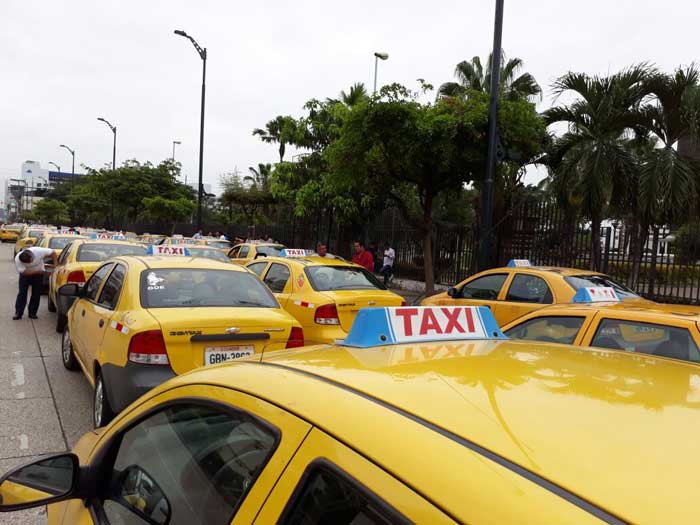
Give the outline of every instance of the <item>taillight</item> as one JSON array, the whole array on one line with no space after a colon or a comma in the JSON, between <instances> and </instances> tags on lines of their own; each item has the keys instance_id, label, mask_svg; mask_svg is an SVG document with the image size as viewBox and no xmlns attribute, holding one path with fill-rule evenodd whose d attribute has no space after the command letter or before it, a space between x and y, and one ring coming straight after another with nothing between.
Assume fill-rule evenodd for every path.
<instances>
[{"instance_id":1,"label":"taillight","mask_svg":"<svg viewBox=\"0 0 700 525\"><path fill-rule=\"evenodd\" d=\"M85 283L86 279L84 273L81 269L77 271L72 271L68 274L67 278L67 282L70 283Z\"/></svg>"},{"instance_id":2,"label":"taillight","mask_svg":"<svg viewBox=\"0 0 700 525\"><path fill-rule=\"evenodd\" d=\"M161 330L151 330L135 334L130 340L128 352L128 360L135 363L153 365L169 365L169 361L163 336Z\"/></svg>"},{"instance_id":3,"label":"taillight","mask_svg":"<svg viewBox=\"0 0 700 525\"><path fill-rule=\"evenodd\" d=\"M316 309L315 316L315 323L325 325L339 325L340 323L336 306L335 304L327 304L321 306Z\"/></svg>"},{"instance_id":4,"label":"taillight","mask_svg":"<svg viewBox=\"0 0 700 525\"><path fill-rule=\"evenodd\" d=\"M301 327L292 327L290 333L288 340L286 344L286 348L293 348L300 347L304 346L304 338L303 331Z\"/></svg>"}]
</instances>

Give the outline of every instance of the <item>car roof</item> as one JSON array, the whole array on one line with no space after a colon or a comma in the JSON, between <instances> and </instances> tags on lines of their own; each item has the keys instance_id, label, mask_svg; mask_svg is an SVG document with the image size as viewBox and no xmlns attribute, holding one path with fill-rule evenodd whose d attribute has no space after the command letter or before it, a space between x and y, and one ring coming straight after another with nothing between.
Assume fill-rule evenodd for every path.
<instances>
[{"instance_id":1,"label":"car roof","mask_svg":"<svg viewBox=\"0 0 700 525\"><path fill-rule=\"evenodd\" d=\"M122 260L128 263L131 261L140 263L145 268L159 269L164 268L170 269L175 268L202 269L219 269L247 273L251 272L243 267L238 265L234 265L229 262L215 260L210 258L186 256L157 256L125 255L112 258L111 260Z\"/></svg>"},{"instance_id":2,"label":"car roof","mask_svg":"<svg viewBox=\"0 0 700 525\"><path fill-rule=\"evenodd\" d=\"M578 313L586 315L592 312L603 312L612 313L621 312L630 313L639 318L650 321L681 316L686 319L692 319L700 322L700 308L686 305L658 305L652 302L641 304L631 301L621 301L619 302L576 303L548 305L532 313L536 316L545 315L565 315Z\"/></svg>"},{"instance_id":3,"label":"car roof","mask_svg":"<svg viewBox=\"0 0 700 525\"><path fill-rule=\"evenodd\" d=\"M317 256L291 257L273 256L269 256L265 257L261 257L254 260L253 262L264 262L268 260L278 262L295 262L306 267L311 266L348 266L357 267L358 265L339 258L334 259Z\"/></svg>"},{"instance_id":4,"label":"car roof","mask_svg":"<svg viewBox=\"0 0 700 525\"><path fill-rule=\"evenodd\" d=\"M169 386L196 383L217 384L247 391L285 408L335 436L446 508L460 507L466 494L451 485L441 492L442 479L459 482L473 475L460 464L454 450L455 443L482 454L484 462L508 466L530 480L546 480L563 490L634 522L674 522L672 514L694 508L700 457L697 453L697 437L700 433L700 367L644 355L552 344L505 340L427 343L360 348L325 345L267 354L261 363L247 361L200 369L176 378ZM451 458L441 455L448 441L452 446Z\"/></svg>"},{"instance_id":5,"label":"car roof","mask_svg":"<svg viewBox=\"0 0 700 525\"><path fill-rule=\"evenodd\" d=\"M545 272L563 276L582 275L605 275L605 274L598 272L585 269L564 267L542 266L522 266L520 267L501 267L488 270L488 272L497 272L517 270L518 271L528 271Z\"/></svg>"},{"instance_id":6,"label":"car roof","mask_svg":"<svg viewBox=\"0 0 700 525\"><path fill-rule=\"evenodd\" d=\"M83 237L75 236L84 244L98 244L102 245L106 244L113 245L123 245L140 246L145 248L145 246L139 242L127 240L103 239L92 239L87 237Z\"/></svg>"}]
</instances>

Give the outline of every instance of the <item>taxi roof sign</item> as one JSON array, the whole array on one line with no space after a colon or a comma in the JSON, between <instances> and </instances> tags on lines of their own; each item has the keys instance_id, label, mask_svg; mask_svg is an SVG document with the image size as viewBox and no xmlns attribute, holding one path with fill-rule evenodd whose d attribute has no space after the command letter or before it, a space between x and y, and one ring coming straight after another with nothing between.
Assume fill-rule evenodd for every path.
<instances>
[{"instance_id":1,"label":"taxi roof sign","mask_svg":"<svg viewBox=\"0 0 700 525\"><path fill-rule=\"evenodd\" d=\"M512 259L507 263L507 267L528 267L532 266L531 262L529 260L525 259Z\"/></svg>"},{"instance_id":2,"label":"taxi roof sign","mask_svg":"<svg viewBox=\"0 0 700 525\"><path fill-rule=\"evenodd\" d=\"M584 288L580 288L575 294L573 298L573 303L585 303L608 302L620 302L620 298L612 287L588 287Z\"/></svg>"},{"instance_id":3,"label":"taxi roof sign","mask_svg":"<svg viewBox=\"0 0 700 525\"><path fill-rule=\"evenodd\" d=\"M304 257L312 254L313 252L310 250L286 248L280 251L280 256L293 258L294 257Z\"/></svg>"},{"instance_id":4,"label":"taxi roof sign","mask_svg":"<svg viewBox=\"0 0 700 525\"><path fill-rule=\"evenodd\" d=\"M149 245L146 255L167 256L190 256L190 252L186 247L178 245Z\"/></svg>"},{"instance_id":5,"label":"taxi roof sign","mask_svg":"<svg viewBox=\"0 0 700 525\"><path fill-rule=\"evenodd\" d=\"M110 240L125 240L126 238L123 234L103 233L93 233L89 235L89 239Z\"/></svg>"},{"instance_id":6,"label":"taxi roof sign","mask_svg":"<svg viewBox=\"0 0 700 525\"><path fill-rule=\"evenodd\" d=\"M351 347L364 348L393 344L423 342L475 340L496 340L507 339L498 326L494 317L488 307L469 307L465 306L449 307L429 307L388 307L360 309L348 335L340 344Z\"/></svg>"}]
</instances>

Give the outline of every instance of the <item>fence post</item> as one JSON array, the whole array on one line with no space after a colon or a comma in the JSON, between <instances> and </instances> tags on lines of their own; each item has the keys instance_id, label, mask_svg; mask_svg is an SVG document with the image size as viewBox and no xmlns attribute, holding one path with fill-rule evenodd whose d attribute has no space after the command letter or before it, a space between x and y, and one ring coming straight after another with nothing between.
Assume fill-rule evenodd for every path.
<instances>
[{"instance_id":1,"label":"fence post","mask_svg":"<svg viewBox=\"0 0 700 525\"><path fill-rule=\"evenodd\" d=\"M648 295L650 299L654 299L655 295L655 280L656 268L657 256L659 237L659 228L655 226L653 233L652 251L651 258L651 263L649 277L649 284Z\"/></svg>"},{"instance_id":2,"label":"fence post","mask_svg":"<svg viewBox=\"0 0 700 525\"><path fill-rule=\"evenodd\" d=\"M606 226L605 231L605 241L603 257L602 266L602 273L608 274L609 258L610 253L611 233L611 228Z\"/></svg>"}]
</instances>

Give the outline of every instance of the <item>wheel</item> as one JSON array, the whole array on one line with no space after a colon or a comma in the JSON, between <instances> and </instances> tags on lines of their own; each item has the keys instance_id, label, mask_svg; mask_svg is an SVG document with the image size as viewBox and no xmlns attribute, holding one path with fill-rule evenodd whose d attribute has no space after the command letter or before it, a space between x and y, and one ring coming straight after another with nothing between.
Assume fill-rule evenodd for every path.
<instances>
[{"instance_id":1,"label":"wheel","mask_svg":"<svg viewBox=\"0 0 700 525\"><path fill-rule=\"evenodd\" d=\"M65 368L69 370L77 370L79 367L78 363L75 357L69 331L67 328L63 331L61 346L62 361Z\"/></svg>"},{"instance_id":2,"label":"wheel","mask_svg":"<svg viewBox=\"0 0 700 525\"><path fill-rule=\"evenodd\" d=\"M106 425L113 419L115 415L109 403L105 386L101 375L98 371L95 382L94 400L93 419L94 427L98 428Z\"/></svg>"},{"instance_id":3,"label":"wheel","mask_svg":"<svg viewBox=\"0 0 700 525\"><path fill-rule=\"evenodd\" d=\"M49 293L47 300L48 311L53 313L57 311L56 306L54 302L51 298L50 294Z\"/></svg>"},{"instance_id":4,"label":"wheel","mask_svg":"<svg viewBox=\"0 0 700 525\"><path fill-rule=\"evenodd\" d=\"M66 328L67 324L67 316L58 312L56 322L56 332L61 333L63 333Z\"/></svg>"}]
</instances>

